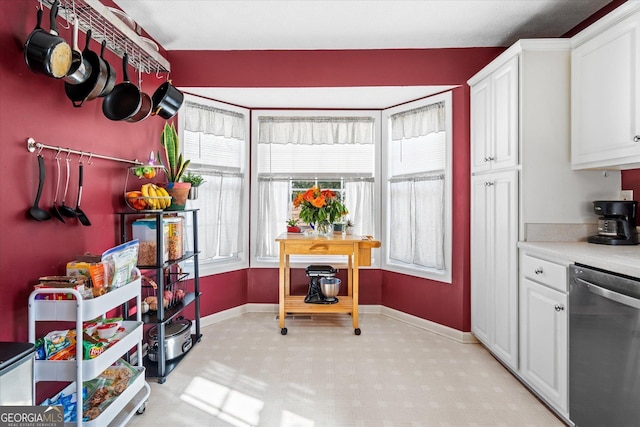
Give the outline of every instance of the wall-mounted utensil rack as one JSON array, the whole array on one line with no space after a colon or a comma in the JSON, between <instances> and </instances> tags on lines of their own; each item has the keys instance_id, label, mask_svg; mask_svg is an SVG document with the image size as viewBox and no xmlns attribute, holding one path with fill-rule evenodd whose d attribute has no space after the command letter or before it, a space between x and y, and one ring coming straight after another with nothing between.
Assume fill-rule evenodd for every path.
<instances>
[{"instance_id":1,"label":"wall-mounted utensil rack","mask_svg":"<svg viewBox=\"0 0 640 427\"><path fill-rule=\"evenodd\" d=\"M170 62L160 54L151 43L137 33L98 0L60 0L59 16L66 20L72 26L75 15L78 19L80 30L86 33L91 28L93 38L99 43L106 39L107 48L118 56L123 58L124 52L128 53L129 63L138 70L148 73L161 73L170 71ZM42 4L50 9L55 0L41 0Z\"/></svg>"},{"instance_id":2,"label":"wall-mounted utensil rack","mask_svg":"<svg viewBox=\"0 0 640 427\"><path fill-rule=\"evenodd\" d=\"M27 150L33 154L37 149L39 154L42 149L56 150L59 153L76 154L82 156L88 156L88 162L90 163L91 159L97 158L136 165L144 165L144 163L137 160L131 160L119 158L116 157L98 154L57 146L52 146L35 141L32 137L27 138Z\"/></svg>"}]
</instances>

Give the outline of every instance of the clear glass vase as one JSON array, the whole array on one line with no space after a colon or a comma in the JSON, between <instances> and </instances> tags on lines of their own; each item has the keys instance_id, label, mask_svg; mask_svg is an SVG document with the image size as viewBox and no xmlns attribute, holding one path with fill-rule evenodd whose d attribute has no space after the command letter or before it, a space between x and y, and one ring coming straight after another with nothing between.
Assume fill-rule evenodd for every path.
<instances>
[{"instance_id":1,"label":"clear glass vase","mask_svg":"<svg viewBox=\"0 0 640 427\"><path fill-rule=\"evenodd\" d=\"M319 236L329 236L333 234L333 228L331 223L327 221L322 221L320 222L316 222L314 225L314 234L318 235Z\"/></svg>"}]
</instances>

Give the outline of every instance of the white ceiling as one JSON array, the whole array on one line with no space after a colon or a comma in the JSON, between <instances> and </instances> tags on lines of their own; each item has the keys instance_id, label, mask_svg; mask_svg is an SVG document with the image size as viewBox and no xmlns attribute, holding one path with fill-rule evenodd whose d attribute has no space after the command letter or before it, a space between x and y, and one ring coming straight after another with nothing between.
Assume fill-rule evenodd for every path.
<instances>
[{"instance_id":1,"label":"white ceiling","mask_svg":"<svg viewBox=\"0 0 640 427\"><path fill-rule=\"evenodd\" d=\"M337 0L330 1L315 0L113 0L166 50L293 50L482 47L505 47L522 38L559 37L606 5L610 0ZM235 104L257 108L268 107L367 108L383 108L438 92L442 88L422 87L386 88L261 89L182 88L193 93Z\"/></svg>"}]
</instances>

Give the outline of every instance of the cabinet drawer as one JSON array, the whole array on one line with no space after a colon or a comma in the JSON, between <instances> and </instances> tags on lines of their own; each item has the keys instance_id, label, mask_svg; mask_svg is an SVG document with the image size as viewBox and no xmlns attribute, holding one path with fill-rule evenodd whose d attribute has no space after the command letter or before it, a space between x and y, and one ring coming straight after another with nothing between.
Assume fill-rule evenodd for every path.
<instances>
[{"instance_id":1,"label":"cabinet drawer","mask_svg":"<svg viewBox=\"0 0 640 427\"><path fill-rule=\"evenodd\" d=\"M522 272L523 276L563 292L567 292L567 270L565 266L541 259L527 254L523 254L522 259Z\"/></svg>"}]
</instances>

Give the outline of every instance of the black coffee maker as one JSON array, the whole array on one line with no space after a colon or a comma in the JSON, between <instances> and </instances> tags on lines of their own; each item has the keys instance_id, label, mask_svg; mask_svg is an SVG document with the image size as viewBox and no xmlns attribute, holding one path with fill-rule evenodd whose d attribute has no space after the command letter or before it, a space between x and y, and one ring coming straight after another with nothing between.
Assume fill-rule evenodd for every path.
<instances>
[{"instance_id":1,"label":"black coffee maker","mask_svg":"<svg viewBox=\"0 0 640 427\"><path fill-rule=\"evenodd\" d=\"M639 243L637 229L637 201L593 201L594 212L599 215L598 224L598 234L593 236L588 237L588 242L592 243L612 245L636 245Z\"/></svg>"}]
</instances>

